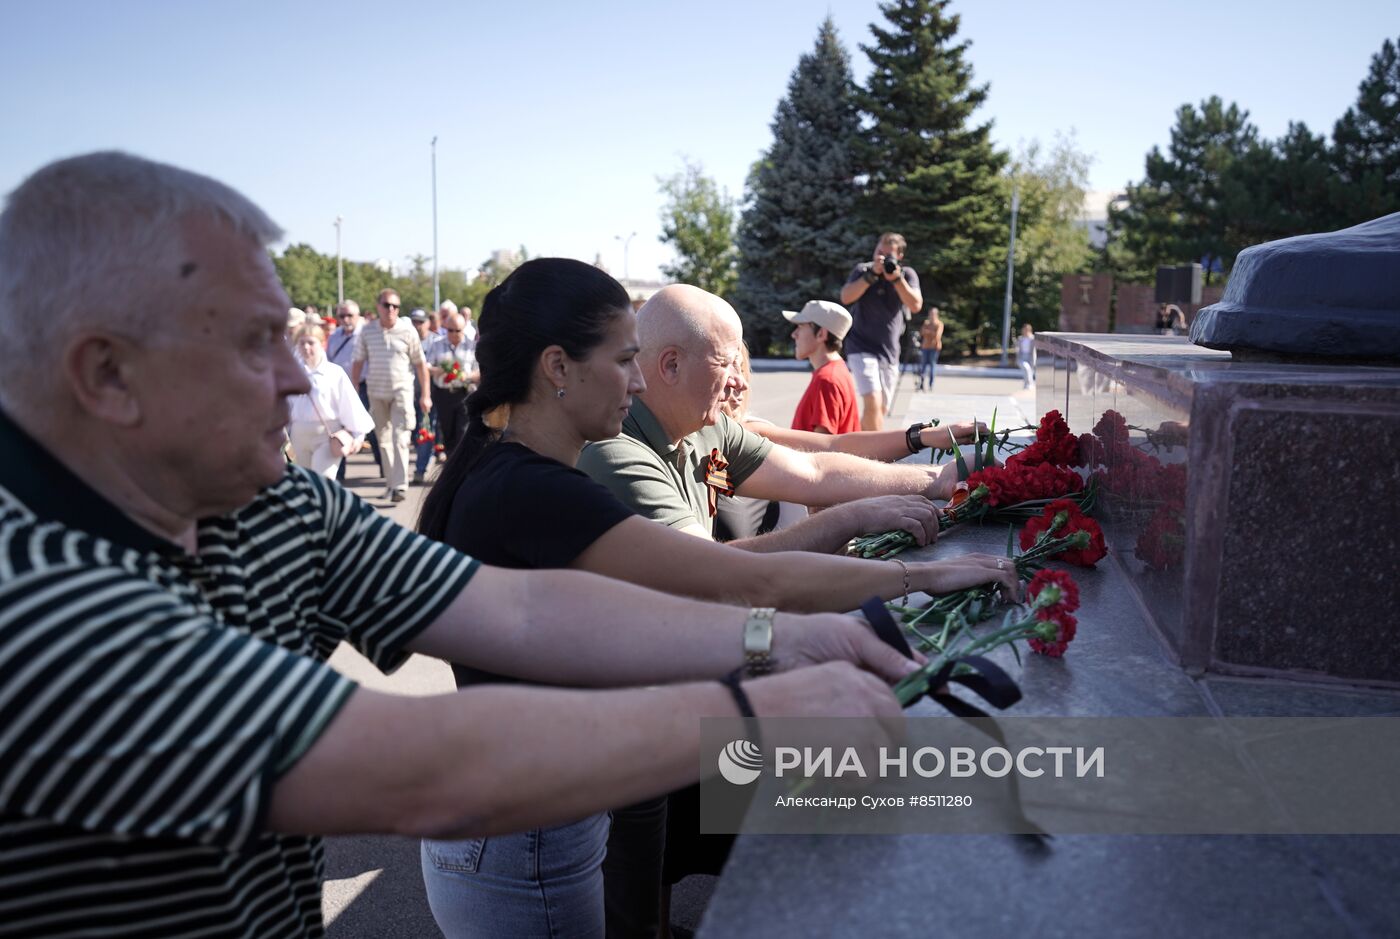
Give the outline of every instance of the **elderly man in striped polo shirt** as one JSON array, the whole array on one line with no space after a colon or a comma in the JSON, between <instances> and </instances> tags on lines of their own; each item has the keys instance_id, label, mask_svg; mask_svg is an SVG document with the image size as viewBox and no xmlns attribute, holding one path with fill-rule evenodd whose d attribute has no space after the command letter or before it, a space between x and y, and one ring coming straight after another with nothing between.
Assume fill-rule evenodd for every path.
<instances>
[{"instance_id":1,"label":"elderly man in striped polo shirt","mask_svg":"<svg viewBox=\"0 0 1400 939\"><path fill-rule=\"evenodd\" d=\"M579 572L493 569L397 526L336 484L281 460L288 397L308 389L283 335L288 304L265 247L281 233L255 205L215 180L115 152L63 160L39 170L8 197L0 224L0 564L0 936L319 937L322 835L355 831L470 838L549 825L673 790L698 778L700 716L898 716L888 685L911 667L850 616L777 614L672 598ZM416 699L360 688L324 663L341 640L391 670L412 650L572 690L494 685ZM777 675L719 682L746 658L774 665ZM870 720L862 746L889 743Z\"/></svg>"}]
</instances>

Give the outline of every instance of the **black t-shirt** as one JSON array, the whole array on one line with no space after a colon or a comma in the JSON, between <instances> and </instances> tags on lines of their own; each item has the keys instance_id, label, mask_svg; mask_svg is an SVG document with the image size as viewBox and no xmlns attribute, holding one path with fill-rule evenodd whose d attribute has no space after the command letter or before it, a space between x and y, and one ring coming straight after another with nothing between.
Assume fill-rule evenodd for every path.
<instances>
[{"instance_id":1,"label":"black t-shirt","mask_svg":"<svg viewBox=\"0 0 1400 939\"><path fill-rule=\"evenodd\" d=\"M520 569L567 568L589 546L618 523L635 515L608 490L581 471L509 441L490 444L454 497L443 541L488 565ZM500 682L509 679L465 666L454 666L453 670L459 686L489 681Z\"/></svg>"}]
</instances>

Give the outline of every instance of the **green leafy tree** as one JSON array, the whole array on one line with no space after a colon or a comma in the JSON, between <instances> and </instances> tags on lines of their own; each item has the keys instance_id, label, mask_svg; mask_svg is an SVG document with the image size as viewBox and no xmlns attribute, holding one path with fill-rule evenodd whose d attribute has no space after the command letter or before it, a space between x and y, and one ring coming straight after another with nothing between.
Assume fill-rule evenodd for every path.
<instances>
[{"instance_id":1,"label":"green leafy tree","mask_svg":"<svg viewBox=\"0 0 1400 939\"><path fill-rule=\"evenodd\" d=\"M1118 273L1131 279L1149 279L1157 266L1187 263L1208 257L1220 259L1226 272L1243 246L1232 228L1227 191L1236 180L1234 164L1258 145L1257 130L1248 120L1248 113L1232 103L1227 107L1218 96L1211 96L1198 109L1188 104L1180 107L1167 154L1155 147L1147 154L1144 180L1128 187L1126 208L1110 208L1110 256Z\"/></svg>"},{"instance_id":2,"label":"green leafy tree","mask_svg":"<svg viewBox=\"0 0 1400 939\"><path fill-rule=\"evenodd\" d=\"M682 172L658 180L665 202L661 211L662 233L660 240L674 249L677 255L677 263L660 267L663 274L677 281L690 284L727 298L732 294L737 279L736 266L737 251L734 245L735 202L712 178L705 176L701 165L686 160Z\"/></svg>"},{"instance_id":3,"label":"green leafy tree","mask_svg":"<svg viewBox=\"0 0 1400 939\"><path fill-rule=\"evenodd\" d=\"M1082 221L1091 157L1078 149L1073 138L1059 136L1047 150L1036 140L1025 146L1012 162L1004 178L1009 203L1011 188L1019 189L1020 196L1012 297L1013 331L1022 322L1030 322L1036 330L1053 329L1057 326L1063 275L1090 270L1095 257ZM988 316L996 326L994 333L999 344L1002 302L999 296Z\"/></svg>"},{"instance_id":4,"label":"green leafy tree","mask_svg":"<svg viewBox=\"0 0 1400 939\"><path fill-rule=\"evenodd\" d=\"M788 328L779 311L797 310L809 299L837 299L849 267L869 253L869 236L856 220L857 174L854 151L859 141L860 123L849 59L830 16L821 24L813 51L801 56L771 125L773 141L749 174L746 201L738 228L738 284L734 295L751 350L760 355L786 340Z\"/></svg>"},{"instance_id":5,"label":"green leafy tree","mask_svg":"<svg viewBox=\"0 0 1400 939\"><path fill-rule=\"evenodd\" d=\"M1333 130L1332 164L1345 185L1342 211L1347 225L1400 211L1400 53L1395 42L1387 39L1372 60L1366 78L1361 82L1357 101L1336 123Z\"/></svg>"},{"instance_id":6,"label":"green leafy tree","mask_svg":"<svg viewBox=\"0 0 1400 939\"><path fill-rule=\"evenodd\" d=\"M870 249L879 231L899 231L909 242L905 259L918 271L926 304L939 306L946 324L945 347L951 353L971 342L999 267L1004 269L1009 210L1000 174L1008 159L991 145L990 123L974 124L974 114L987 98L988 84L974 85L972 67L966 56L970 43L956 39L960 17L946 12L951 0L893 0L880 6L886 24L870 26L874 44L861 46L873 66L858 100L868 120L859 162L868 183L861 206Z\"/></svg>"},{"instance_id":7,"label":"green leafy tree","mask_svg":"<svg viewBox=\"0 0 1400 939\"><path fill-rule=\"evenodd\" d=\"M307 244L299 243L287 247L281 256L273 256L274 268L293 305L302 308L308 305L314 305L323 310L331 308L336 300L336 280L335 259L321 254Z\"/></svg>"}]
</instances>

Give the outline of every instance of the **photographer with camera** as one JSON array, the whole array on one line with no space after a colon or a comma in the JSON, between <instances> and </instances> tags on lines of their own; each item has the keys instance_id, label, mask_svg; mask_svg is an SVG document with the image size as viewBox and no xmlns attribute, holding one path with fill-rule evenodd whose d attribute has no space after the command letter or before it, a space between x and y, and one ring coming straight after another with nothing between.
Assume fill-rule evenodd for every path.
<instances>
[{"instance_id":1,"label":"photographer with camera","mask_svg":"<svg viewBox=\"0 0 1400 939\"><path fill-rule=\"evenodd\" d=\"M861 428L865 430L882 430L884 409L894 392L899 370L900 343L908 317L922 308L923 301L917 274L912 268L901 264L907 243L901 235L887 232L880 236L871 262L859 264L852 270L839 298L852 314L853 324L845 340L848 363L863 405Z\"/></svg>"}]
</instances>

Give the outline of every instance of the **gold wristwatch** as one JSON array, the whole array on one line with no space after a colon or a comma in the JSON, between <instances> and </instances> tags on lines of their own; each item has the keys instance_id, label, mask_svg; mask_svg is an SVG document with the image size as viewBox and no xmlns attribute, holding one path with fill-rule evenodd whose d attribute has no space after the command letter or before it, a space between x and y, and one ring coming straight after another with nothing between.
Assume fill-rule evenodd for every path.
<instances>
[{"instance_id":1,"label":"gold wristwatch","mask_svg":"<svg viewBox=\"0 0 1400 939\"><path fill-rule=\"evenodd\" d=\"M773 670L773 660L771 654L773 638L773 620L776 613L775 608L752 608L744 625L743 638L743 646L745 658L745 672L748 677L756 677L768 674Z\"/></svg>"}]
</instances>

